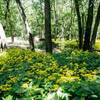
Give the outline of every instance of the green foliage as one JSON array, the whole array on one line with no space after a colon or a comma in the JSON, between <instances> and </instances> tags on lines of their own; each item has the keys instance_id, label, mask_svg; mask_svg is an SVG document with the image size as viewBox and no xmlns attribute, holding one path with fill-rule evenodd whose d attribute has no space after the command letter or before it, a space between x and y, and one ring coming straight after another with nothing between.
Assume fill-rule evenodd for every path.
<instances>
[{"instance_id":1,"label":"green foliage","mask_svg":"<svg viewBox=\"0 0 100 100\"><path fill-rule=\"evenodd\" d=\"M95 45L95 49L98 50L100 50L100 40L97 40Z\"/></svg>"},{"instance_id":2,"label":"green foliage","mask_svg":"<svg viewBox=\"0 0 100 100\"><path fill-rule=\"evenodd\" d=\"M59 88L57 92L51 93L49 93L46 100L69 100L69 94L67 93L63 93L61 88Z\"/></svg>"},{"instance_id":3,"label":"green foliage","mask_svg":"<svg viewBox=\"0 0 100 100\"><path fill-rule=\"evenodd\" d=\"M91 96L98 97L100 96L99 87L100 78L99 80L100 66L100 60L99 58L100 56L95 53L92 53L75 50L69 49L64 51L60 53L56 53L52 55L38 52L33 52L29 50L26 50L17 48L13 48L8 50L4 53L5 54L0 56L0 96L6 99L3 100L9 100L9 98L21 100L33 100L31 99L38 100L47 100L48 95L49 91L50 93L54 92L56 99L50 99L53 100L65 100L63 99L59 99L59 95L57 94L61 93L57 91L60 86L63 89L62 94L61 98L65 95L70 100L70 98L80 98L78 97L84 98L88 97L89 99ZM89 89L89 90L86 89L90 88ZM71 95L66 95L69 94Z\"/></svg>"},{"instance_id":4,"label":"green foliage","mask_svg":"<svg viewBox=\"0 0 100 100\"><path fill-rule=\"evenodd\" d=\"M56 43L59 47L62 51L63 50L67 48L68 50L68 48L77 49L78 47L78 41L76 40L65 40L63 41L59 39L58 39L55 41L53 42Z\"/></svg>"},{"instance_id":5,"label":"green foliage","mask_svg":"<svg viewBox=\"0 0 100 100\"><path fill-rule=\"evenodd\" d=\"M61 69L63 73L62 72L61 77L58 81L60 84L61 82L62 89L63 93L67 93L70 94L69 99L72 100L98 100L100 97L100 89L99 91L100 83L100 75L99 77L100 69L99 71L100 65L100 55L98 55L98 54L94 52L95 53L91 53L87 51L85 52L76 50L69 49L65 50L61 53L58 53L54 54L55 60L56 58L60 66L62 66L62 69ZM67 68L63 66L66 65L67 67Z\"/></svg>"},{"instance_id":6,"label":"green foliage","mask_svg":"<svg viewBox=\"0 0 100 100\"><path fill-rule=\"evenodd\" d=\"M79 81L64 84L62 86L62 91L66 93L69 93L70 95L69 99L70 98L72 100L76 100L77 97L78 100L82 100L80 99L85 100L98 100L100 97L100 89L99 91L100 85L100 79L96 80L98 81L83 81L77 82Z\"/></svg>"},{"instance_id":7,"label":"green foliage","mask_svg":"<svg viewBox=\"0 0 100 100\"><path fill-rule=\"evenodd\" d=\"M5 98L3 99L6 100L14 100L12 98L14 97L10 95Z\"/></svg>"},{"instance_id":8,"label":"green foliage","mask_svg":"<svg viewBox=\"0 0 100 100\"><path fill-rule=\"evenodd\" d=\"M95 68L100 67L100 62L99 64L100 60L100 58L99 60L100 55L98 55L98 54L94 52L95 53L91 53L87 51L84 52L80 50L74 50L69 48L69 49L62 50L64 51L62 53L58 53L54 54L55 60L56 58L60 66L61 65L66 65L71 69L78 69L83 68L81 69L85 68L90 70L97 69Z\"/></svg>"},{"instance_id":9,"label":"green foliage","mask_svg":"<svg viewBox=\"0 0 100 100\"><path fill-rule=\"evenodd\" d=\"M41 41L35 45L35 48L42 49L40 50L45 50L45 41Z\"/></svg>"},{"instance_id":10,"label":"green foliage","mask_svg":"<svg viewBox=\"0 0 100 100\"><path fill-rule=\"evenodd\" d=\"M52 56L48 54L42 53L35 53L28 50L18 49L19 48L15 48L13 49L9 49L6 54L6 58L5 60L1 60L0 65L0 88L1 94L4 94L4 97L8 94L14 95L16 98L21 97L19 98L27 97L36 96L36 99L38 94L40 99L40 97L42 92L43 91L43 93L45 89L46 92L47 91L51 88L55 81L57 76L57 68L58 66L56 62ZM44 89L42 91L43 87ZM38 88L35 88L36 87ZM40 90L37 90L38 89Z\"/></svg>"}]
</instances>

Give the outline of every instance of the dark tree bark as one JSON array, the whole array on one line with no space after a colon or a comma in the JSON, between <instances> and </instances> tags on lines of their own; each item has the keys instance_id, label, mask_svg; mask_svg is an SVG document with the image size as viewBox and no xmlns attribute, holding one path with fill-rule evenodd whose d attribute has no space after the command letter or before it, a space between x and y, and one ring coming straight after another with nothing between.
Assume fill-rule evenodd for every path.
<instances>
[{"instance_id":1,"label":"dark tree bark","mask_svg":"<svg viewBox=\"0 0 100 100\"><path fill-rule=\"evenodd\" d=\"M96 17L94 27L92 36L90 46L91 52L93 49L95 44L97 33L98 28L100 21L100 4L99 2L99 7L98 8Z\"/></svg>"},{"instance_id":2,"label":"dark tree bark","mask_svg":"<svg viewBox=\"0 0 100 100\"><path fill-rule=\"evenodd\" d=\"M8 16L10 12L10 0L5 0L5 9L6 7L5 14L5 20L6 24L5 24L4 29L6 32L7 25L9 18L8 20L9 16Z\"/></svg>"},{"instance_id":3,"label":"dark tree bark","mask_svg":"<svg viewBox=\"0 0 100 100\"><path fill-rule=\"evenodd\" d=\"M45 0L45 38L46 48L46 52L52 53L52 42L51 29L51 13L50 0Z\"/></svg>"},{"instance_id":4,"label":"dark tree bark","mask_svg":"<svg viewBox=\"0 0 100 100\"><path fill-rule=\"evenodd\" d=\"M81 17L79 7L79 0L74 0L75 4L76 11L78 20L78 24L79 36L79 49L81 49L83 45L83 35L82 28Z\"/></svg>"},{"instance_id":5,"label":"dark tree bark","mask_svg":"<svg viewBox=\"0 0 100 100\"><path fill-rule=\"evenodd\" d=\"M85 51L90 49L90 39L92 26L93 20L93 12L94 4L94 0L89 0L88 13L87 21L86 24L86 28L84 40L83 50Z\"/></svg>"},{"instance_id":6,"label":"dark tree bark","mask_svg":"<svg viewBox=\"0 0 100 100\"><path fill-rule=\"evenodd\" d=\"M27 21L26 15L24 9L20 0L16 0L16 2L19 8L19 12L20 12L25 26L26 31L29 35L26 23Z\"/></svg>"},{"instance_id":7,"label":"dark tree bark","mask_svg":"<svg viewBox=\"0 0 100 100\"><path fill-rule=\"evenodd\" d=\"M29 41L31 50L35 51L34 50L34 41L32 40L34 40L31 32L30 31L27 19L24 9L20 0L16 0L16 2L18 6L20 9L19 10L22 16L23 21L25 26L26 32L29 36Z\"/></svg>"},{"instance_id":8,"label":"dark tree bark","mask_svg":"<svg viewBox=\"0 0 100 100\"><path fill-rule=\"evenodd\" d=\"M29 35L29 43L31 44L30 47L31 45L31 50L34 51L34 47L35 49L34 44L34 38L32 34L30 32Z\"/></svg>"},{"instance_id":9,"label":"dark tree bark","mask_svg":"<svg viewBox=\"0 0 100 100\"><path fill-rule=\"evenodd\" d=\"M83 11L82 16L82 31L84 37L85 29L85 13Z\"/></svg>"},{"instance_id":10,"label":"dark tree bark","mask_svg":"<svg viewBox=\"0 0 100 100\"><path fill-rule=\"evenodd\" d=\"M7 20L8 14L10 10L9 8L10 4L10 0L5 0L6 4L6 8L5 15L5 20Z\"/></svg>"}]
</instances>

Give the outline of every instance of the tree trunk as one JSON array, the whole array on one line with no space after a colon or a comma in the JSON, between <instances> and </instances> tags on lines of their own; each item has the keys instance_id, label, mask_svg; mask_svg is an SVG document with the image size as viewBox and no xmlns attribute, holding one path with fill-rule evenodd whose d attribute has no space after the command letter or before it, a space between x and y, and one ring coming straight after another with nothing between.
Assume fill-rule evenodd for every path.
<instances>
[{"instance_id":1,"label":"tree trunk","mask_svg":"<svg viewBox=\"0 0 100 100\"><path fill-rule=\"evenodd\" d=\"M82 31L84 37L85 29L85 15L83 11L82 16Z\"/></svg>"},{"instance_id":2,"label":"tree trunk","mask_svg":"<svg viewBox=\"0 0 100 100\"><path fill-rule=\"evenodd\" d=\"M10 10L9 8L10 4L10 0L5 0L6 4L6 8L5 15L5 20L7 21L8 14Z\"/></svg>"},{"instance_id":3,"label":"tree trunk","mask_svg":"<svg viewBox=\"0 0 100 100\"><path fill-rule=\"evenodd\" d=\"M95 21L93 32L91 40L90 46L91 52L93 49L95 44L97 32L100 21L100 2L99 5L96 18Z\"/></svg>"},{"instance_id":4,"label":"tree trunk","mask_svg":"<svg viewBox=\"0 0 100 100\"><path fill-rule=\"evenodd\" d=\"M86 28L84 40L83 50L85 51L90 49L90 39L92 26L93 20L93 12L94 4L94 0L89 0L88 14L86 25Z\"/></svg>"},{"instance_id":5,"label":"tree trunk","mask_svg":"<svg viewBox=\"0 0 100 100\"><path fill-rule=\"evenodd\" d=\"M83 35L82 28L81 17L79 8L79 4L78 0L74 0L75 4L76 11L78 20L78 24L79 36L79 49L81 49L83 45Z\"/></svg>"},{"instance_id":6,"label":"tree trunk","mask_svg":"<svg viewBox=\"0 0 100 100\"><path fill-rule=\"evenodd\" d=\"M51 29L51 13L50 0L45 0L45 38L46 48L46 52L52 53L52 42Z\"/></svg>"},{"instance_id":7,"label":"tree trunk","mask_svg":"<svg viewBox=\"0 0 100 100\"><path fill-rule=\"evenodd\" d=\"M30 32L29 34L29 43L31 44L30 47L33 52L34 50L35 47L34 46L34 38L32 34Z\"/></svg>"},{"instance_id":8,"label":"tree trunk","mask_svg":"<svg viewBox=\"0 0 100 100\"><path fill-rule=\"evenodd\" d=\"M20 0L16 0L16 2L18 5L20 14L21 14L25 27L26 33L29 34L31 30L30 29L26 15L24 9Z\"/></svg>"},{"instance_id":9,"label":"tree trunk","mask_svg":"<svg viewBox=\"0 0 100 100\"><path fill-rule=\"evenodd\" d=\"M57 39L58 31L58 26L59 28L58 24L58 20L57 9L57 4L56 0L54 0L54 20L55 24L53 25L55 25L54 30L55 35L54 33L54 39L56 40Z\"/></svg>"},{"instance_id":10,"label":"tree trunk","mask_svg":"<svg viewBox=\"0 0 100 100\"><path fill-rule=\"evenodd\" d=\"M16 2L17 4L20 9L19 10L22 16L23 21L25 26L26 32L29 36L29 41L31 50L34 50L34 41L33 40L31 31L28 23L26 15L24 9L20 0L16 0Z\"/></svg>"},{"instance_id":11,"label":"tree trunk","mask_svg":"<svg viewBox=\"0 0 100 100\"><path fill-rule=\"evenodd\" d=\"M41 11L42 21L42 25L40 31L40 39L43 39L44 37L44 29L43 31L44 27L44 9L42 4L43 2L43 0L40 0L40 5Z\"/></svg>"},{"instance_id":12,"label":"tree trunk","mask_svg":"<svg viewBox=\"0 0 100 100\"><path fill-rule=\"evenodd\" d=\"M5 14L5 24L4 29L6 33L7 23L9 23L9 18L8 20L9 16L8 16L10 12L10 1L12 0L5 0L5 7L6 5L5 9L6 7Z\"/></svg>"}]
</instances>

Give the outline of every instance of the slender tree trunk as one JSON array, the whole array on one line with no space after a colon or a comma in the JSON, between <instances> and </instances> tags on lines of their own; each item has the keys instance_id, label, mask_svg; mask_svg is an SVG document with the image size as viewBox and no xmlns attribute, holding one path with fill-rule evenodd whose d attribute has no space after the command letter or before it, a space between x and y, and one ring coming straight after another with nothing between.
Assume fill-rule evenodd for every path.
<instances>
[{"instance_id":1,"label":"slender tree trunk","mask_svg":"<svg viewBox=\"0 0 100 100\"><path fill-rule=\"evenodd\" d=\"M32 34L30 32L29 35L29 43L31 44L30 47L31 45L31 50L34 51L34 47L35 49L34 44L34 38Z\"/></svg>"},{"instance_id":2,"label":"slender tree trunk","mask_svg":"<svg viewBox=\"0 0 100 100\"><path fill-rule=\"evenodd\" d=\"M5 15L5 20L7 21L8 14L10 10L9 8L10 4L10 0L5 0L6 4L6 8Z\"/></svg>"},{"instance_id":3,"label":"slender tree trunk","mask_svg":"<svg viewBox=\"0 0 100 100\"><path fill-rule=\"evenodd\" d=\"M50 0L45 0L45 38L46 48L46 52L52 53L52 42L51 29L51 13Z\"/></svg>"},{"instance_id":4,"label":"slender tree trunk","mask_svg":"<svg viewBox=\"0 0 100 100\"><path fill-rule=\"evenodd\" d=\"M83 11L82 16L82 31L84 37L85 29L85 15Z\"/></svg>"},{"instance_id":5,"label":"slender tree trunk","mask_svg":"<svg viewBox=\"0 0 100 100\"><path fill-rule=\"evenodd\" d=\"M81 49L83 45L83 35L82 28L81 17L79 8L79 4L78 0L74 0L75 4L76 11L78 20L78 24L79 36L79 49Z\"/></svg>"},{"instance_id":6,"label":"slender tree trunk","mask_svg":"<svg viewBox=\"0 0 100 100\"><path fill-rule=\"evenodd\" d=\"M5 14L5 26L3 26L4 31L6 32L7 25L8 21L8 16L10 12L10 1L12 0L6 0L4 1L5 3L5 9L6 7ZM3 47L7 48L7 44L5 42L5 45L1 44L1 48L2 47L5 48Z\"/></svg>"},{"instance_id":7,"label":"slender tree trunk","mask_svg":"<svg viewBox=\"0 0 100 100\"><path fill-rule=\"evenodd\" d=\"M94 0L89 0L88 13L87 21L86 24L86 28L84 40L83 50L86 51L84 50L89 50L90 48L90 39L92 27L93 19L93 12L94 4Z\"/></svg>"},{"instance_id":8,"label":"slender tree trunk","mask_svg":"<svg viewBox=\"0 0 100 100\"><path fill-rule=\"evenodd\" d=\"M20 0L16 0L16 2L19 8L19 10L21 14L24 24L25 25L26 33L29 34L30 30L27 19L24 9Z\"/></svg>"},{"instance_id":9,"label":"slender tree trunk","mask_svg":"<svg viewBox=\"0 0 100 100\"><path fill-rule=\"evenodd\" d=\"M44 9L42 4L43 2L44 1L40 0L40 6L41 10L42 22L41 30L39 31L41 31L40 34L40 39L43 39L44 37L44 29L43 31L44 27L44 18L43 20L44 16Z\"/></svg>"},{"instance_id":10,"label":"slender tree trunk","mask_svg":"<svg viewBox=\"0 0 100 100\"><path fill-rule=\"evenodd\" d=\"M26 32L29 36L29 41L31 50L34 50L34 41L32 40L34 40L30 29L26 15L24 9L20 0L16 0L16 4L17 3L19 8L21 8L19 10L22 16L23 21L25 26Z\"/></svg>"},{"instance_id":11,"label":"slender tree trunk","mask_svg":"<svg viewBox=\"0 0 100 100\"><path fill-rule=\"evenodd\" d=\"M6 25L5 23L4 29L6 32L7 24L8 22L9 24L9 18L8 20L9 16L8 16L10 12L10 0L5 0L5 8L6 6L5 15L5 19Z\"/></svg>"},{"instance_id":12,"label":"slender tree trunk","mask_svg":"<svg viewBox=\"0 0 100 100\"><path fill-rule=\"evenodd\" d=\"M71 12L70 25L70 29L71 41L73 39L72 32L72 28L73 18L72 13L73 15L73 8L72 4L73 4L72 0L71 1Z\"/></svg>"},{"instance_id":13,"label":"slender tree trunk","mask_svg":"<svg viewBox=\"0 0 100 100\"><path fill-rule=\"evenodd\" d=\"M54 0L54 20L55 24L54 31L55 34L53 35L55 36L54 39L56 40L57 39L58 31L58 21L57 8L57 4L56 0Z\"/></svg>"},{"instance_id":14,"label":"slender tree trunk","mask_svg":"<svg viewBox=\"0 0 100 100\"><path fill-rule=\"evenodd\" d=\"M100 21L100 2L99 5L96 18L95 21L93 32L91 40L90 46L91 52L93 49L95 44L97 32Z\"/></svg>"}]
</instances>

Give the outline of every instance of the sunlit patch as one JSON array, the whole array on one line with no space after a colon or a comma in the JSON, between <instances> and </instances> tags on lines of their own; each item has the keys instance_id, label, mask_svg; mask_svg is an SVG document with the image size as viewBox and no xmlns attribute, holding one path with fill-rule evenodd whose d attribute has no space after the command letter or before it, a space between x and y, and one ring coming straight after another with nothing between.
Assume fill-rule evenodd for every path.
<instances>
[{"instance_id":1,"label":"sunlit patch","mask_svg":"<svg viewBox=\"0 0 100 100\"><path fill-rule=\"evenodd\" d=\"M29 86L29 84L27 83L25 83L20 87L24 88L28 88Z\"/></svg>"},{"instance_id":2,"label":"sunlit patch","mask_svg":"<svg viewBox=\"0 0 100 100\"><path fill-rule=\"evenodd\" d=\"M7 52L5 51L1 52L0 51L0 56L4 56L4 58L7 54Z\"/></svg>"}]
</instances>

